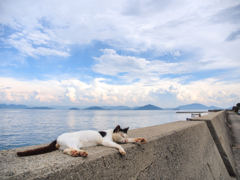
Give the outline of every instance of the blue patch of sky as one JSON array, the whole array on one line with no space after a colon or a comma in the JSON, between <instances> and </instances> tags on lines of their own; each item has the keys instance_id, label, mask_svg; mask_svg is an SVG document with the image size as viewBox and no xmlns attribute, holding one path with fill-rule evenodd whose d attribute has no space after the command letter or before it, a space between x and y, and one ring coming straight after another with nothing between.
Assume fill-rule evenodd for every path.
<instances>
[{"instance_id":1,"label":"blue patch of sky","mask_svg":"<svg viewBox=\"0 0 240 180\"><path fill-rule=\"evenodd\" d=\"M163 93L153 92L149 92L149 96L155 99L155 101L164 102L165 102L164 105L161 105L162 108L174 108L178 106L176 105L172 105L172 102L177 102L177 100L176 95L170 92L167 91Z\"/></svg>"},{"instance_id":2,"label":"blue patch of sky","mask_svg":"<svg viewBox=\"0 0 240 180\"><path fill-rule=\"evenodd\" d=\"M73 45L69 46L70 51L69 52L70 56L66 57L56 56L39 56L36 58L29 57L25 57L24 62L26 62L22 64L18 62L18 66L16 67L9 66L3 68L8 68L9 72L12 72L11 76L15 76L30 79L36 79L43 80L48 77L46 75L58 76L63 74L67 74L71 77L81 78L90 81L95 78L102 78L111 79L112 81L107 83L119 84L126 83L121 77L126 73L121 73L116 76L112 76L96 73L91 70L92 65L97 63L97 60L93 57L100 57L103 53L102 49L116 49L105 42L94 40L91 43L82 45ZM149 61L154 60L162 60L168 62L175 62L184 61L192 56L192 54L180 51L181 56L175 56L169 52L164 54L160 54L155 51L151 50L144 52L137 52L121 50L116 50L117 54L125 56L132 56L138 58L144 58ZM14 48L9 48L7 51L6 49L4 55L6 60L14 57L21 53ZM6 37L18 31L12 29L7 26L3 26L4 28L4 36ZM48 28L53 28L48 20L44 18L39 20L43 27ZM34 48L40 47L37 45L33 45ZM167 77L174 76L176 75L170 75Z\"/></svg>"},{"instance_id":3,"label":"blue patch of sky","mask_svg":"<svg viewBox=\"0 0 240 180\"><path fill-rule=\"evenodd\" d=\"M52 29L53 27L52 23L45 17L43 17L38 20L38 21L43 27L48 29Z\"/></svg>"},{"instance_id":4,"label":"blue patch of sky","mask_svg":"<svg viewBox=\"0 0 240 180\"><path fill-rule=\"evenodd\" d=\"M0 54L2 55L0 61L2 65L5 61L8 62L12 61L17 64L17 68L9 65L7 66L0 66L0 69L4 69L4 70L9 72L7 76L16 77L20 77L30 79L38 79L40 80L46 78L45 74L54 75L60 75L66 73L70 75L80 74L80 76L83 76L83 71L86 76L90 75L91 71L91 66L95 61L93 57L99 57L103 53L100 49L108 48L108 46L100 42L95 41L87 45L82 45L80 46L74 45L70 47L70 56L66 57L56 56L39 56L35 58L28 56L23 56L24 60L19 61L18 59L21 52L14 48L1 48ZM6 76L6 74L2 74L0 71L1 76ZM92 74L97 76L95 72ZM32 47L38 47L37 45ZM16 60L13 58L17 58Z\"/></svg>"},{"instance_id":5,"label":"blue patch of sky","mask_svg":"<svg viewBox=\"0 0 240 180\"><path fill-rule=\"evenodd\" d=\"M123 76L128 73L126 72L120 72L119 71L118 76Z\"/></svg>"},{"instance_id":6,"label":"blue patch of sky","mask_svg":"<svg viewBox=\"0 0 240 180\"><path fill-rule=\"evenodd\" d=\"M111 50L111 47L103 42L97 41L92 41L91 43L82 45L73 45L69 48L71 49L70 51L71 57L68 59L71 59L72 62L74 67L82 68L81 67L91 68L91 66L97 61L93 58L95 57L99 57L104 53L100 50L110 48Z\"/></svg>"},{"instance_id":7,"label":"blue patch of sky","mask_svg":"<svg viewBox=\"0 0 240 180\"><path fill-rule=\"evenodd\" d=\"M133 80L132 83L135 83L140 81L140 78L137 78Z\"/></svg>"},{"instance_id":8,"label":"blue patch of sky","mask_svg":"<svg viewBox=\"0 0 240 180\"><path fill-rule=\"evenodd\" d=\"M180 50L176 50L171 52L166 52L160 53L156 50L149 50L142 52L127 51L123 50L117 50L117 52L119 55L128 56L132 56L138 58L143 58L147 60L148 61L157 60L164 61L168 63L173 63L178 62L191 60L193 58L191 57L196 57L196 54L193 51L189 52L184 51ZM178 51L180 54L180 56L174 56L173 53ZM199 56L199 55L197 56L198 58Z\"/></svg>"},{"instance_id":9,"label":"blue patch of sky","mask_svg":"<svg viewBox=\"0 0 240 180\"><path fill-rule=\"evenodd\" d=\"M16 49L10 46L6 48L0 48L0 76L3 77L10 77L19 76L18 72L17 72L22 65L22 61L24 60L23 55Z\"/></svg>"},{"instance_id":10,"label":"blue patch of sky","mask_svg":"<svg viewBox=\"0 0 240 180\"><path fill-rule=\"evenodd\" d=\"M180 55L181 56L175 56L170 52L167 53L163 55L159 56L157 56L155 60L162 60L166 62L167 63L175 63L188 61L192 59L193 56L194 58L195 54L193 52L189 52L179 51Z\"/></svg>"},{"instance_id":11,"label":"blue patch of sky","mask_svg":"<svg viewBox=\"0 0 240 180\"><path fill-rule=\"evenodd\" d=\"M230 77L226 76L224 78L223 74L226 74L227 75L229 71L230 70L224 70L220 69L222 70L207 70L199 71L195 73L192 74L192 78L191 79L192 81L204 79L211 78L217 78L222 80L223 81L228 79Z\"/></svg>"},{"instance_id":12,"label":"blue patch of sky","mask_svg":"<svg viewBox=\"0 0 240 180\"><path fill-rule=\"evenodd\" d=\"M161 75L160 78L168 78L172 79L177 78L182 78L181 84L189 84L189 83L194 81L203 80L209 78L221 78L222 81L226 80L227 78L222 77L222 74L227 74L228 72L228 70L212 70L210 71L206 70L202 70L200 71L195 71L191 73L179 74L171 74Z\"/></svg>"},{"instance_id":13,"label":"blue patch of sky","mask_svg":"<svg viewBox=\"0 0 240 180\"><path fill-rule=\"evenodd\" d=\"M20 31L14 29L6 25L1 24L0 31L0 52L1 54L0 61L4 61L6 60L11 61L15 59L19 59L19 52L13 47L9 44L7 43L7 39L8 39L10 35L18 33L20 33ZM13 55L17 56L15 58L12 55Z\"/></svg>"},{"instance_id":14,"label":"blue patch of sky","mask_svg":"<svg viewBox=\"0 0 240 180\"><path fill-rule=\"evenodd\" d=\"M21 32L19 31L14 29L7 25L0 24L0 36L4 37L5 38L15 33Z\"/></svg>"},{"instance_id":15,"label":"blue patch of sky","mask_svg":"<svg viewBox=\"0 0 240 180\"><path fill-rule=\"evenodd\" d=\"M62 24L57 26L58 25L55 25L51 22L51 18L47 17L43 17L38 20L39 24L43 25L42 26L42 28L37 29L39 30L50 29L61 28L61 29L65 28L69 28L69 26L67 25Z\"/></svg>"},{"instance_id":16,"label":"blue patch of sky","mask_svg":"<svg viewBox=\"0 0 240 180\"><path fill-rule=\"evenodd\" d=\"M53 78L59 80L64 79L75 78L88 83L92 82L96 78L102 78L109 79L109 83L117 84L117 82L122 80L117 76L112 76L96 73L91 70L93 64L95 64L97 60L94 59L94 57L99 57L104 53L100 49L113 48L108 45L102 42L98 41L93 41L89 44L85 45L73 45L69 47L70 51L69 52L70 56L66 57L56 56L39 56L35 58L25 55L23 61L14 61L18 66L0 66L0 70L5 70L0 72L1 77L13 77L19 79L26 79L30 80L33 79L44 80ZM20 52L16 48L11 48L6 51L1 53L5 56L6 61L13 57L17 57Z\"/></svg>"}]
</instances>

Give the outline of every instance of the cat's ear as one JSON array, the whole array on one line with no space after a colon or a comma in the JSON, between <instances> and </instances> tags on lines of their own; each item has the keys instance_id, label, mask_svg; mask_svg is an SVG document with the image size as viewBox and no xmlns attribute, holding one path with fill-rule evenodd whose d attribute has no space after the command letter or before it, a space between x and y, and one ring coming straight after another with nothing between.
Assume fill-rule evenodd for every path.
<instances>
[{"instance_id":1,"label":"cat's ear","mask_svg":"<svg viewBox=\"0 0 240 180\"><path fill-rule=\"evenodd\" d=\"M120 125L117 125L113 132L114 133L119 132L121 128L120 129Z\"/></svg>"},{"instance_id":2,"label":"cat's ear","mask_svg":"<svg viewBox=\"0 0 240 180\"><path fill-rule=\"evenodd\" d=\"M129 128L129 127L126 128L125 129L124 127L123 132L127 134L127 132Z\"/></svg>"}]
</instances>

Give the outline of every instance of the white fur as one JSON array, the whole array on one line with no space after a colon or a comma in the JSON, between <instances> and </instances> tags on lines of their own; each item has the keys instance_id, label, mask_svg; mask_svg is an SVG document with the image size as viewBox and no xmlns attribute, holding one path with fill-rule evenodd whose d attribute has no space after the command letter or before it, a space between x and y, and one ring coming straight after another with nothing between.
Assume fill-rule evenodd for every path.
<instances>
[{"instance_id":1,"label":"white fur","mask_svg":"<svg viewBox=\"0 0 240 180\"><path fill-rule=\"evenodd\" d=\"M99 145L103 145L102 144L104 140L113 141L112 138L113 130L104 131L108 134L103 138L99 133L100 132L88 130L90 131L81 131L69 133L65 133L61 135L57 138L57 142L60 146L60 150L64 150L66 148L83 148L95 146Z\"/></svg>"}]
</instances>

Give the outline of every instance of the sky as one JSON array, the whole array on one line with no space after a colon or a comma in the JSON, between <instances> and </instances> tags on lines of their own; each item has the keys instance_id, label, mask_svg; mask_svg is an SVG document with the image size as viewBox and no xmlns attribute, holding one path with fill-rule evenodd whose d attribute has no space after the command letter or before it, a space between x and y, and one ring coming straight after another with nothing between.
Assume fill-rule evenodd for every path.
<instances>
[{"instance_id":1,"label":"sky","mask_svg":"<svg viewBox=\"0 0 240 180\"><path fill-rule=\"evenodd\" d=\"M66 1L60 0L43 0L39 1L31 0L0 0L0 103L45 106L55 105L62 106L139 106L150 104L165 108L194 103L199 103L209 106L213 105L224 108L232 106L240 101L240 0L121 0L117 1L107 0L70 0Z\"/></svg>"}]
</instances>

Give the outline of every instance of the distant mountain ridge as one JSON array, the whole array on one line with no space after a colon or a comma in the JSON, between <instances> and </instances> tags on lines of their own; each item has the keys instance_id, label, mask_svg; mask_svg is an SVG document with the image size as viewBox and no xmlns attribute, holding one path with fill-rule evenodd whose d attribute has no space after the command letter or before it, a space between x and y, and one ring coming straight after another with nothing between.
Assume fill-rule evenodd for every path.
<instances>
[{"instance_id":1,"label":"distant mountain ridge","mask_svg":"<svg viewBox=\"0 0 240 180\"><path fill-rule=\"evenodd\" d=\"M150 105L146 105L135 109L136 110L163 110L163 109L153 105L149 104Z\"/></svg>"},{"instance_id":2,"label":"distant mountain ridge","mask_svg":"<svg viewBox=\"0 0 240 180\"><path fill-rule=\"evenodd\" d=\"M146 105L141 107L137 107L131 108L127 106L104 106L100 107L98 106L94 106L83 109L84 110L163 110L163 109L153 105L149 104L150 105Z\"/></svg>"},{"instance_id":3,"label":"distant mountain ridge","mask_svg":"<svg viewBox=\"0 0 240 180\"><path fill-rule=\"evenodd\" d=\"M26 109L29 107L24 105L20 105L10 104L11 105L4 104L0 104L0 109Z\"/></svg>"},{"instance_id":4,"label":"distant mountain ridge","mask_svg":"<svg viewBox=\"0 0 240 180\"><path fill-rule=\"evenodd\" d=\"M9 104L11 105L4 104L0 104L0 109L52 109L54 108L44 107L29 107L25 105L21 105Z\"/></svg>"},{"instance_id":5,"label":"distant mountain ridge","mask_svg":"<svg viewBox=\"0 0 240 180\"><path fill-rule=\"evenodd\" d=\"M69 108L69 110L81 110L78 108Z\"/></svg>"},{"instance_id":6,"label":"distant mountain ridge","mask_svg":"<svg viewBox=\"0 0 240 180\"><path fill-rule=\"evenodd\" d=\"M173 109L186 110L208 110L221 109L221 108L214 106L210 106L210 107L197 103L192 103L194 104L183 105L179 106Z\"/></svg>"},{"instance_id":7,"label":"distant mountain ridge","mask_svg":"<svg viewBox=\"0 0 240 180\"><path fill-rule=\"evenodd\" d=\"M102 106L103 109L110 110L130 110L133 109L127 106Z\"/></svg>"},{"instance_id":8,"label":"distant mountain ridge","mask_svg":"<svg viewBox=\"0 0 240 180\"><path fill-rule=\"evenodd\" d=\"M223 109L215 106L206 106L199 103L194 103L192 104L183 105L173 108L161 108L150 104L143 106L127 107L129 106L94 106L88 107L86 106L78 107L62 106L64 107L59 106L41 107L27 107L29 106L19 104L19 105L12 104L6 105L8 104L0 104L0 109L66 109L70 110L68 109L82 110L80 109L87 110L204 110Z\"/></svg>"},{"instance_id":9,"label":"distant mountain ridge","mask_svg":"<svg viewBox=\"0 0 240 180\"><path fill-rule=\"evenodd\" d=\"M94 107L91 107L83 109L84 110L106 110L101 107L97 106L92 106Z\"/></svg>"},{"instance_id":10,"label":"distant mountain ridge","mask_svg":"<svg viewBox=\"0 0 240 180\"><path fill-rule=\"evenodd\" d=\"M45 107L33 107L31 108L25 108L28 109L46 109L51 110L53 108Z\"/></svg>"}]
</instances>

